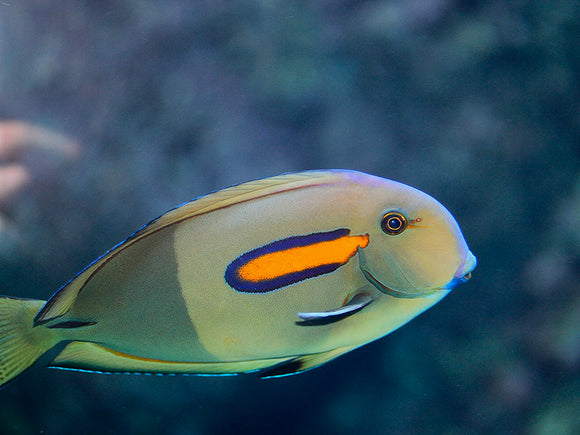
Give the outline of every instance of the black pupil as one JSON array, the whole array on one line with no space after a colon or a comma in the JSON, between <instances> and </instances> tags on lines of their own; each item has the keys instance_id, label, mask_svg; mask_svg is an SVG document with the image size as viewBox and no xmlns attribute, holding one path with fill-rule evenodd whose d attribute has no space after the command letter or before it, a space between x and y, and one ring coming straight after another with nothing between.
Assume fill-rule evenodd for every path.
<instances>
[{"instance_id":1,"label":"black pupil","mask_svg":"<svg viewBox=\"0 0 580 435\"><path fill-rule=\"evenodd\" d=\"M402 223L400 219L395 217L393 217L388 220L388 226L391 230L395 230L395 231L400 229L402 225Z\"/></svg>"}]
</instances>

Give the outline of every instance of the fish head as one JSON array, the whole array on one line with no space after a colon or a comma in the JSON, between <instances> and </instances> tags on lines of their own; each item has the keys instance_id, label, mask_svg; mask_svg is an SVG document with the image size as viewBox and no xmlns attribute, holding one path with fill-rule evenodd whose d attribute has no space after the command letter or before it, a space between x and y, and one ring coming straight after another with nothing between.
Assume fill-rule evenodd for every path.
<instances>
[{"instance_id":1,"label":"fish head","mask_svg":"<svg viewBox=\"0 0 580 435\"><path fill-rule=\"evenodd\" d=\"M384 293L403 298L413 298L426 296L438 292L447 292L459 284L468 280L477 263L476 258L469 249L457 222L448 210L434 198L412 187L389 180L380 179L367 197L369 213L364 214L370 229L368 246L359 250L360 269L366 279Z\"/></svg>"}]
</instances>

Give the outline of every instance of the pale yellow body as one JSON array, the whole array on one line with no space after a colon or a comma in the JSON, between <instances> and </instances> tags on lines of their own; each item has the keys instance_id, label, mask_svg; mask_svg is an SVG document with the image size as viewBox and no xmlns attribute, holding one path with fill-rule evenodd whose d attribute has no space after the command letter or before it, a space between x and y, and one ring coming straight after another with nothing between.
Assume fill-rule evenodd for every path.
<instances>
[{"instance_id":1,"label":"pale yellow body","mask_svg":"<svg viewBox=\"0 0 580 435\"><path fill-rule=\"evenodd\" d=\"M312 358L291 373L315 366L393 331L443 298L449 291L445 287L471 255L453 218L439 203L419 191L395 182L350 171L322 171L287 175L245 184L206 196L167 213L95 262L54 296L37 316L34 329L41 328L46 348L63 341L71 342L53 362L55 366L94 370L214 373L233 373L262 369L300 358ZM360 253L334 272L301 281L267 293L246 293L234 290L224 279L225 268L238 256L257 247L292 236L331 231L339 228L349 228L354 235L369 235L369 245L362 250L370 272L385 286L411 296L400 298L381 292L366 279L360 268ZM353 296L362 293L370 296L373 302L354 314L326 324L304 325L296 313L326 311L340 307ZM422 225L395 237L383 233L379 224L384 212L393 209L402 210L413 219L420 218ZM61 327L72 323L89 325L81 327Z\"/></svg>"}]
</instances>

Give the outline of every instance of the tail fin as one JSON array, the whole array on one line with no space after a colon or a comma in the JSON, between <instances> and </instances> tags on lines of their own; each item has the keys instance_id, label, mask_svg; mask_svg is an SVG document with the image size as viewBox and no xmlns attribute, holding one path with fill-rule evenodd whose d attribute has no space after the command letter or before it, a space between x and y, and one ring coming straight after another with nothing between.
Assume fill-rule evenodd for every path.
<instances>
[{"instance_id":1,"label":"tail fin","mask_svg":"<svg viewBox=\"0 0 580 435\"><path fill-rule=\"evenodd\" d=\"M0 388L33 364L39 358L57 343L54 337L54 332L47 328L41 326L33 327L33 320L36 314L44 305L46 301L21 299L6 297L0 297Z\"/></svg>"}]
</instances>

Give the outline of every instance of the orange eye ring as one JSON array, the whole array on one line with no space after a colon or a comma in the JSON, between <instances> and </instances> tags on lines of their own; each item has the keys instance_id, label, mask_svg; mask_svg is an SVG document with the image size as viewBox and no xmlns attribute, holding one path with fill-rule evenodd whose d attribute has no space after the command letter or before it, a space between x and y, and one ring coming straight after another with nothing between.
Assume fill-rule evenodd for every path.
<instances>
[{"instance_id":1,"label":"orange eye ring","mask_svg":"<svg viewBox=\"0 0 580 435\"><path fill-rule=\"evenodd\" d=\"M391 211L387 213L382 217L381 222L381 228L384 233L392 236L400 234L408 227L408 222L405 216L398 212Z\"/></svg>"}]
</instances>

